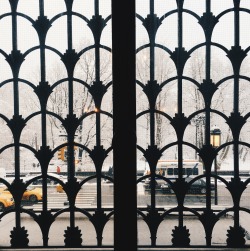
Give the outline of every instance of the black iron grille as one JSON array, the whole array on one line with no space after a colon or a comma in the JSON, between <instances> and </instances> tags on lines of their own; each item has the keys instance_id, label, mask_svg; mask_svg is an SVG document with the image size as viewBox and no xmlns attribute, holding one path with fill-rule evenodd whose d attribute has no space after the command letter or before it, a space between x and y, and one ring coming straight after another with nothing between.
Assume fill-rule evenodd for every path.
<instances>
[{"instance_id":1,"label":"black iron grille","mask_svg":"<svg viewBox=\"0 0 250 251\"><path fill-rule=\"evenodd\" d=\"M137 0L124 4L101 0L88 1L72 0L53 1L49 0L1 0L0 7L0 176L0 223L1 233L0 246L18 248L42 247L97 248L113 248L117 251L125 247L131 251L141 248L196 247L247 247L249 237L246 223L250 214L248 178L250 170L249 89L249 49L248 26L250 15L250 6L247 0L218 1L214 0Z\"/></svg>"}]
</instances>

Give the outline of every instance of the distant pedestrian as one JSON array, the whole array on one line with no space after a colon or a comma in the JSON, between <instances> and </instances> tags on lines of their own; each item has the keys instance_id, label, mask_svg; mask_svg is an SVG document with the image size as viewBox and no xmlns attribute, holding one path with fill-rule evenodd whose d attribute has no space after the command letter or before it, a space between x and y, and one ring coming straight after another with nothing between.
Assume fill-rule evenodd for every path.
<instances>
[{"instance_id":1,"label":"distant pedestrian","mask_svg":"<svg viewBox=\"0 0 250 251\"><path fill-rule=\"evenodd\" d=\"M56 169L57 174L60 174L60 170L61 172L60 167L61 166L57 166L57 171Z\"/></svg>"}]
</instances>

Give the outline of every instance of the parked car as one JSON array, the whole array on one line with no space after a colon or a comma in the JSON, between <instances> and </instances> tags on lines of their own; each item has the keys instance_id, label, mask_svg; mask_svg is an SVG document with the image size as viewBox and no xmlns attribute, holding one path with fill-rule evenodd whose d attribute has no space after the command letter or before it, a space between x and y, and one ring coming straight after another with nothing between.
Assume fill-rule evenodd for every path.
<instances>
[{"instance_id":1,"label":"parked car","mask_svg":"<svg viewBox=\"0 0 250 251\"><path fill-rule=\"evenodd\" d=\"M64 180L68 178L65 176L54 173L48 173L48 175L49 175L56 178L60 180ZM47 178L47 185L53 185L57 184L57 181L53 179L49 178ZM32 182L32 185L42 185L43 181L42 179L37 179ZM28 175L30 174L26 175L24 179L22 179L26 182L31 179L37 176L33 175Z\"/></svg>"},{"instance_id":2,"label":"parked car","mask_svg":"<svg viewBox=\"0 0 250 251\"><path fill-rule=\"evenodd\" d=\"M3 211L14 206L14 200L11 194L0 193L0 211Z\"/></svg>"},{"instance_id":3,"label":"parked car","mask_svg":"<svg viewBox=\"0 0 250 251\"><path fill-rule=\"evenodd\" d=\"M151 178L147 178L144 182L144 185L143 183L145 191L150 191L151 189L151 185L152 181L151 183ZM157 190L161 189L161 185L160 182L155 180L155 189Z\"/></svg>"},{"instance_id":4,"label":"parked car","mask_svg":"<svg viewBox=\"0 0 250 251\"><path fill-rule=\"evenodd\" d=\"M192 183L192 184L188 191L188 193L193 194L205 194L206 192L206 181L205 183L204 179L199 179ZM169 185L170 184L164 183L166 184L162 184L161 187L162 192L167 193L173 193L173 191ZM210 184L211 190L214 190L215 188L214 184L212 183ZM186 181L189 182L192 180L190 178L186 178Z\"/></svg>"},{"instance_id":5,"label":"parked car","mask_svg":"<svg viewBox=\"0 0 250 251\"><path fill-rule=\"evenodd\" d=\"M42 189L37 187L35 188L27 188L22 197L22 200L25 201L35 202L42 201ZM8 189L8 188L4 187L6 188L1 188L0 190L1 194L8 194L12 196L12 195Z\"/></svg>"}]
</instances>

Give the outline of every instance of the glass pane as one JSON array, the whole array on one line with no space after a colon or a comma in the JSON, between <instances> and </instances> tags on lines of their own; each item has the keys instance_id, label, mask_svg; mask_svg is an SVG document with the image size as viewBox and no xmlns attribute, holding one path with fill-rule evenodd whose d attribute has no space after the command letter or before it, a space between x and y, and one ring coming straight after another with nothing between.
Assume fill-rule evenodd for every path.
<instances>
[{"instance_id":1,"label":"glass pane","mask_svg":"<svg viewBox=\"0 0 250 251\"><path fill-rule=\"evenodd\" d=\"M0 4L0 80L0 201L1 227L4 237L0 241L0 247L30 247L69 246L73 247L113 245L113 165L112 147L113 127L112 113L113 109L112 97L111 22L111 1L83 1L45 0L41 1L25 0L14 1L2 0ZM105 222L101 227L97 222Z\"/></svg>"},{"instance_id":2,"label":"glass pane","mask_svg":"<svg viewBox=\"0 0 250 251\"><path fill-rule=\"evenodd\" d=\"M250 244L248 236L250 228L242 227L244 220L249 214L249 203L246 186L249 182L250 149L249 140L249 110L250 104L249 97L249 42L247 28L250 18L249 1L223 0L185 0L181 1L137 0L137 42L136 60L137 68L137 124L138 150L145 157L144 161L153 171L155 166L166 164L167 173L164 177L156 177L159 187L151 187L145 200L151 211L137 205L140 212L139 244L149 247L159 247L172 245L180 248L194 245L209 246L242 246ZM234 194L238 194L240 202L245 207L240 209ZM240 242L234 240L235 236L241 233ZM142 230L141 217L147 224ZM159 220L159 227L154 221L156 214ZM147 226L146 234L150 240L142 237ZM149 179L154 179L156 174L150 173ZM193 178L198 179L191 186L190 183ZM181 175L178 166L183 166ZM210 222L207 226L203 222Z\"/></svg>"}]
</instances>

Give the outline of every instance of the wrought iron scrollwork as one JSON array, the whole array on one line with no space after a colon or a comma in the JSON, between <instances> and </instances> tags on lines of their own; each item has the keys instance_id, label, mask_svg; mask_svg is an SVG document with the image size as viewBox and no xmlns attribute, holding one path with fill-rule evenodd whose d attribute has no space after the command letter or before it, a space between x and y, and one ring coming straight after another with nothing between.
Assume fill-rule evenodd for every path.
<instances>
[{"instance_id":1,"label":"wrought iron scrollwork","mask_svg":"<svg viewBox=\"0 0 250 251\"><path fill-rule=\"evenodd\" d=\"M249 148L249 144L242 132L248 122L249 108L244 115L241 108L240 89L243 79L249 82L249 77L243 74L242 65L248 54L249 47L243 49L240 43L241 32L240 27L241 14L249 13L249 9L244 5L243 1L234 1L230 6L225 4L225 9L216 14L217 8L210 0L205 1L200 8L200 14L193 10L192 4L185 0L175 1L165 8L165 13L162 8L161 17L156 10L158 6L156 1L151 0L149 4L149 14L137 14L138 21L146 31L145 40L150 42L141 45L137 49L138 59L145 50L144 59L149 66L143 68L146 73L146 77L142 77L141 73L143 65L138 62L138 68L137 81L139 92L146 94L148 110L141 108L137 116L138 122L144 120L147 127L148 138L139 141L137 148L139 153L143 155L149 168L144 177L138 180L138 186L143 179L148 185L150 200L149 206L157 216L157 220L153 220L152 212L143 218L149 226L151 237L151 246L157 246L157 236L162 234L157 229L168 222L171 210L178 213L178 224L172 231L172 243L164 243L177 247L189 247L192 242L191 226L185 226L185 213L187 208L185 204L190 186L185 180L187 176L184 172L184 167L193 150L196 160L203 163L204 172L200 175L196 176L194 180L204 179L206 183L206 195L204 203L198 210L190 206L190 212L202 224L205 234L205 246L209 247L213 245L214 229L221 224L220 218L230 211L233 215L233 224L225 235L226 240L224 245L231 247L242 247L246 244L244 231L240 225L240 211L250 212L247 207L240 207L243 192L247 189L248 180L245 184L240 176L241 168L239 161L240 147ZM228 49L224 44L224 40L219 41L214 38L217 28L229 12L234 18L232 28L234 36L234 41ZM233 151L230 167L234 170L230 173L233 177L231 181L226 181L217 171L217 157L232 145ZM213 197L217 196L217 181L221 181L229 192L234 205L217 212L211 201ZM225 73L223 77L217 81L212 73L216 56L212 49L219 48L223 53L231 68L231 74ZM232 102L231 111L227 113L218 107L215 109L216 98L222 87L226 86L226 81L231 81L233 90L230 94ZM214 147L210 139L210 132L214 122L224 128L228 128L231 136L218 147ZM157 175L160 169L160 161L166 162L177 162L178 170L174 180L170 181L168 176ZM167 186L169 192L173 192L169 198L176 197L176 204L168 204L167 199L163 206L167 207L161 214L157 210L161 207L161 203L158 183ZM198 77L187 69L196 57L202 59L202 64L195 66L202 70L202 74ZM157 56L165 60L165 69L172 70L176 75L157 75L159 64ZM159 133L158 127L162 127L161 136L166 143L159 146L155 143ZM168 32L170 21L170 17L177 22L171 37ZM187 29L190 37L197 36L196 42L190 46L186 35ZM197 34L192 31L195 27L190 24L193 17L197 23ZM212 193L211 183L215 180L216 184L216 194ZM191 135L187 134L194 123L195 125ZM157 116L165 117L167 122L162 122ZM198 28L202 30L202 36L198 36ZM174 49L170 42L174 35ZM187 81L194 88L186 88ZM191 105L190 97L197 97ZM140 107L141 98L136 104ZM167 166L162 172L167 172ZM194 96L187 96L191 92ZM164 34L163 29L168 35Z\"/></svg>"}]
</instances>

